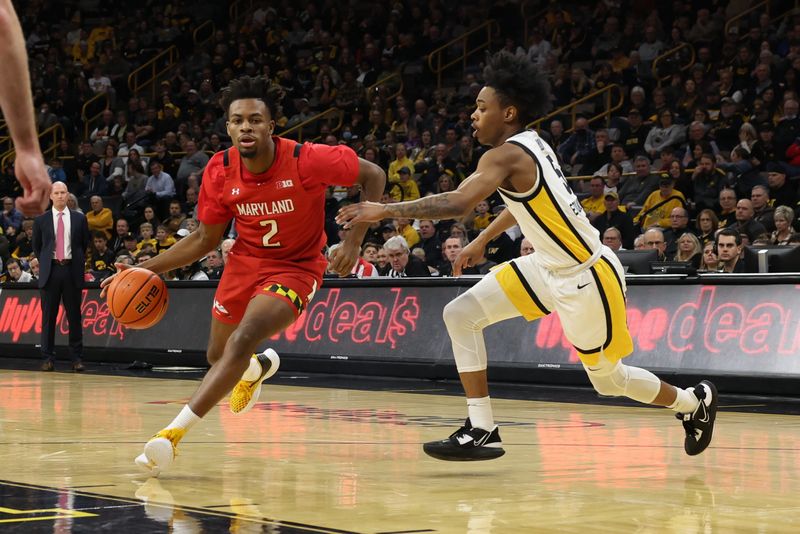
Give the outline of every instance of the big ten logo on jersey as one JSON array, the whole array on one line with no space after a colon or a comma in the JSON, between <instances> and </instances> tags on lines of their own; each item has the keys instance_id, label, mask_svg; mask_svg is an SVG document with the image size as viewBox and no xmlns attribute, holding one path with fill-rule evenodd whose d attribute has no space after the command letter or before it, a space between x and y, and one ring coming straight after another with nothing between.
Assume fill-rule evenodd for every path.
<instances>
[{"instance_id":1,"label":"big ten logo on jersey","mask_svg":"<svg viewBox=\"0 0 800 534\"><path fill-rule=\"evenodd\" d=\"M137 303L135 308L138 313L142 313L149 307L151 303L160 293L160 289L156 286L152 286L148 292L142 300Z\"/></svg>"},{"instance_id":2,"label":"big ten logo on jersey","mask_svg":"<svg viewBox=\"0 0 800 534\"><path fill-rule=\"evenodd\" d=\"M292 179L287 179L285 180L278 180L276 183L276 189L284 189L291 188L294 186L293 181Z\"/></svg>"}]
</instances>

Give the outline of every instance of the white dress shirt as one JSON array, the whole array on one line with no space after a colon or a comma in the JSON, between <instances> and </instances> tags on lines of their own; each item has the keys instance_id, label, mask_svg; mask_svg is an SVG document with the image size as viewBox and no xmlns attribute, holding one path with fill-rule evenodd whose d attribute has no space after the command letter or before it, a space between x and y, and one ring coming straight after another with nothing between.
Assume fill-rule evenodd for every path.
<instances>
[{"instance_id":1,"label":"white dress shirt","mask_svg":"<svg viewBox=\"0 0 800 534\"><path fill-rule=\"evenodd\" d=\"M71 223L69 210L66 206L63 211L64 237L64 259L72 259L71 238ZM54 247L53 260L57 259L57 255L55 251L55 244L57 240L58 220L58 211L54 208L50 211L52 212L54 236Z\"/></svg>"}]
</instances>

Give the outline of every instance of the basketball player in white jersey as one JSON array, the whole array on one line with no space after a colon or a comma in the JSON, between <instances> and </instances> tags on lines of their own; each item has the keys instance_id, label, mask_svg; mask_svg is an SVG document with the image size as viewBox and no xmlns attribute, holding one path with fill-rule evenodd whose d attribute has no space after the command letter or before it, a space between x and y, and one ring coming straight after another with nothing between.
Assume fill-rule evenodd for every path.
<instances>
[{"instance_id":1,"label":"basketball player in white jersey","mask_svg":"<svg viewBox=\"0 0 800 534\"><path fill-rule=\"evenodd\" d=\"M494 423L487 382L487 354L482 330L488 325L520 315L531 321L557 311L568 340L573 344L596 391L605 396L625 396L640 402L668 407L676 412L686 431L685 451L692 456L700 453L710 444L717 408L717 391L713 384L705 380L692 388L680 389L660 380L649 371L624 364L621 360L634 350L626 322L624 270L614 253L601 243L597 230L592 226L563 175L553 150L534 132L523 127L545 111L550 99L548 82L527 59L502 52L493 57L484 71L485 85L478 95L472 124L479 143L493 147L481 157L476 171L462 182L456 190L416 200L385 205L367 202L341 208L336 222L347 225L396 217L441 219L456 218L470 212L476 204L498 190L508 208L462 252L455 262L455 275L482 255L486 243L517 222L526 238L533 244L536 252L501 265L445 307L443 315L451 340L459 375L467 397L468 415L465 425L444 440L424 444L424 452L438 459L459 461L496 459L504 454L498 428Z\"/></svg>"}]
</instances>

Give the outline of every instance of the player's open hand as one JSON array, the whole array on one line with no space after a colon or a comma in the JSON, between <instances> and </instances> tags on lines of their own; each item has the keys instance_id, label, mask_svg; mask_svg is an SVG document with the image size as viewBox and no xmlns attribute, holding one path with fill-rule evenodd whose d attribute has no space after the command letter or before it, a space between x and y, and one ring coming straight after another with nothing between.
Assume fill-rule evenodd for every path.
<instances>
[{"instance_id":1,"label":"player's open hand","mask_svg":"<svg viewBox=\"0 0 800 534\"><path fill-rule=\"evenodd\" d=\"M350 246L346 243L343 243L342 246L336 247L331 253L329 260L329 268L336 272L341 277L345 277L350 275L356 263L360 250L358 246Z\"/></svg>"},{"instance_id":2,"label":"player's open hand","mask_svg":"<svg viewBox=\"0 0 800 534\"><path fill-rule=\"evenodd\" d=\"M116 273L115 273L101 281L100 286L101 289L100 298L105 298L107 291L108 287L117 274L134 266L121 263L115 263Z\"/></svg>"},{"instance_id":3,"label":"player's open hand","mask_svg":"<svg viewBox=\"0 0 800 534\"><path fill-rule=\"evenodd\" d=\"M476 265L478 260L482 258L484 253L485 247L476 240L475 240L462 249L453 263L453 276L461 276L463 269L469 267Z\"/></svg>"},{"instance_id":4,"label":"player's open hand","mask_svg":"<svg viewBox=\"0 0 800 534\"><path fill-rule=\"evenodd\" d=\"M16 199L16 208L26 216L35 216L44 212L48 205L51 187L51 182L44 165L41 154L37 152L17 152L14 164L15 174L24 191L24 195Z\"/></svg>"},{"instance_id":5,"label":"player's open hand","mask_svg":"<svg viewBox=\"0 0 800 534\"><path fill-rule=\"evenodd\" d=\"M380 203L370 202L363 202L352 204L342 207L339 211L336 217L337 224L342 225L345 229L351 228L353 224L364 222L375 222L386 218L385 205Z\"/></svg>"}]
</instances>

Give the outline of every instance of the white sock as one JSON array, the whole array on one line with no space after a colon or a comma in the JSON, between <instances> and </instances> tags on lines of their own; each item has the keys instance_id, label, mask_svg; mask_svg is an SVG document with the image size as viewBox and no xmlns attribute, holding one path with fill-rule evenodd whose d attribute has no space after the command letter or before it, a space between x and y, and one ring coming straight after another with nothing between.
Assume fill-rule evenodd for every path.
<instances>
[{"instance_id":1,"label":"white sock","mask_svg":"<svg viewBox=\"0 0 800 534\"><path fill-rule=\"evenodd\" d=\"M249 362L249 366L240 379L247 382L252 382L256 380L260 377L263 370L262 367L257 358L251 357Z\"/></svg>"},{"instance_id":2,"label":"white sock","mask_svg":"<svg viewBox=\"0 0 800 534\"><path fill-rule=\"evenodd\" d=\"M671 405L667 407L679 413L688 414L693 413L698 407L700 402L693 392L686 389L676 387L677 396L675 402Z\"/></svg>"},{"instance_id":3,"label":"white sock","mask_svg":"<svg viewBox=\"0 0 800 534\"><path fill-rule=\"evenodd\" d=\"M166 428L183 428L188 431L194 424L202 419L192 411L188 405L185 405L178 415Z\"/></svg>"},{"instance_id":4,"label":"white sock","mask_svg":"<svg viewBox=\"0 0 800 534\"><path fill-rule=\"evenodd\" d=\"M486 396L481 398L467 398L468 413L472 426L478 428L489 431L493 429L495 425L494 423L490 397Z\"/></svg>"}]
</instances>

